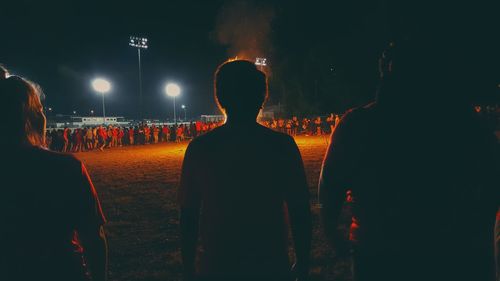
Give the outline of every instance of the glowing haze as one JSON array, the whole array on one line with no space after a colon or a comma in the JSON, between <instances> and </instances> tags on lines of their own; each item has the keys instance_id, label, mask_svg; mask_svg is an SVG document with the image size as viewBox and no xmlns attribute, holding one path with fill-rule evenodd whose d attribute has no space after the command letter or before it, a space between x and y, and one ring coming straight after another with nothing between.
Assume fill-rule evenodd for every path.
<instances>
[{"instance_id":1,"label":"glowing haze","mask_svg":"<svg viewBox=\"0 0 500 281\"><path fill-rule=\"evenodd\" d=\"M258 4L248 1L237 1L233 2L228 2L222 6L217 16L214 34L218 42L228 48L228 56L231 58L243 59L251 61L255 61L255 57L267 57L271 51L271 46L270 37L272 20L274 16L274 12L272 8L264 4Z\"/></svg>"}]
</instances>

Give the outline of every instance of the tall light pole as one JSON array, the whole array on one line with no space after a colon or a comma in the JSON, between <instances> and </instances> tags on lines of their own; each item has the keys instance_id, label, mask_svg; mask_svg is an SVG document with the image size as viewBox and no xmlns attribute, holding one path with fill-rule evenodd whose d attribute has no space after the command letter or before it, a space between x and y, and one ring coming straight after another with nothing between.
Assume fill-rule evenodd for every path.
<instances>
[{"instance_id":1,"label":"tall light pole","mask_svg":"<svg viewBox=\"0 0 500 281\"><path fill-rule=\"evenodd\" d=\"M129 46L131 46L137 48L138 54L138 59L139 81L139 94L140 98L139 105L139 116L142 121L143 118L143 108L142 87L142 80L141 59L141 49L147 49L148 47L147 43L148 39L143 37L130 36Z\"/></svg>"},{"instance_id":2,"label":"tall light pole","mask_svg":"<svg viewBox=\"0 0 500 281\"><path fill-rule=\"evenodd\" d=\"M92 81L92 86L94 90L102 95L102 99L103 117L103 123L105 126L105 102L104 97L106 93L110 91L111 87L111 84L106 80L101 78L97 78Z\"/></svg>"},{"instance_id":3,"label":"tall light pole","mask_svg":"<svg viewBox=\"0 0 500 281\"><path fill-rule=\"evenodd\" d=\"M176 105L175 101L176 97L180 95L181 91L179 86L177 84L173 83L168 83L165 87L165 91L168 96L173 98L174 116L174 120L175 124L177 124L176 113Z\"/></svg>"},{"instance_id":4,"label":"tall light pole","mask_svg":"<svg viewBox=\"0 0 500 281\"><path fill-rule=\"evenodd\" d=\"M184 111L184 118L185 116L184 121L185 123L187 120L186 110L186 106L184 105L185 104L181 105L181 107Z\"/></svg>"}]
</instances>

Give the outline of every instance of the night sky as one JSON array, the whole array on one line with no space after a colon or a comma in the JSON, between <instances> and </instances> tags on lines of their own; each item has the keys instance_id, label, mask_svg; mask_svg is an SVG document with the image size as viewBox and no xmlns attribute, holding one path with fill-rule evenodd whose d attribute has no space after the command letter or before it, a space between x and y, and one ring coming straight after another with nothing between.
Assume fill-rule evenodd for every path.
<instances>
[{"instance_id":1,"label":"night sky","mask_svg":"<svg viewBox=\"0 0 500 281\"><path fill-rule=\"evenodd\" d=\"M428 19L409 8L398 9L383 1L308 1L306 6L304 2L284 1L14 1L10 2L2 1L0 15L3 25L0 47L0 62L17 74L24 76L40 84L46 94L45 105L52 107L55 113L71 114L74 109L81 115L88 115L92 108L98 116L101 112L101 98L91 90L90 81L96 77L105 77L112 82L112 91L106 98L107 115L134 117L138 115L138 72L137 49L128 46L129 35L143 36L149 39L149 48L142 52L144 107L144 117L163 118L171 116L172 101L164 95L164 84L169 81L178 83L183 90L177 104L186 104L190 116L216 113L212 87L213 72L218 64L243 51L268 57L270 61L271 79L283 77L299 77L308 98L304 100L318 111L341 110L373 100L377 81L377 58L390 40L401 30L409 30ZM330 86L334 82L351 86L347 101L334 97ZM271 103L286 101L285 90L271 86ZM305 60L318 62L313 65L314 73L322 80L305 78L309 72ZM472 16L463 19L464 22L477 20ZM245 29L235 34L235 28ZM404 18L403 23L393 18Z\"/></svg>"}]
</instances>

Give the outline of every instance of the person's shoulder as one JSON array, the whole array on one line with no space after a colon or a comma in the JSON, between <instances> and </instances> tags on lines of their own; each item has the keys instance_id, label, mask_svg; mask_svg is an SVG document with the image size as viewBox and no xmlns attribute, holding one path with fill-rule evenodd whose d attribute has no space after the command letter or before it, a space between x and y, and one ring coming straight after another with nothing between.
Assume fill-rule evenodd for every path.
<instances>
[{"instance_id":1,"label":"person's shoulder","mask_svg":"<svg viewBox=\"0 0 500 281\"><path fill-rule=\"evenodd\" d=\"M284 145L290 145L295 144L294 138L291 136L285 133L279 132L276 131L266 127L259 124L258 128L261 132L261 134L265 136L268 140L273 142L274 143L278 143Z\"/></svg>"},{"instance_id":2,"label":"person's shoulder","mask_svg":"<svg viewBox=\"0 0 500 281\"><path fill-rule=\"evenodd\" d=\"M366 127L371 125L376 116L376 103L372 102L365 105L353 108L346 111L341 118L338 124L336 124L332 135L332 139L336 139L345 138L342 136L347 135L358 134L365 131Z\"/></svg>"},{"instance_id":3,"label":"person's shoulder","mask_svg":"<svg viewBox=\"0 0 500 281\"><path fill-rule=\"evenodd\" d=\"M196 137L192 139L188 146L192 148L201 146L208 145L214 141L215 141L221 137L224 133L224 126L222 126L214 129L202 135Z\"/></svg>"},{"instance_id":4,"label":"person's shoulder","mask_svg":"<svg viewBox=\"0 0 500 281\"><path fill-rule=\"evenodd\" d=\"M361 118L366 117L374 112L375 112L376 106L376 102L372 102L365 105L352 108L347 110L342 117L342 120L351 119L357 119Z\"/></svg>"},{"instance_id":5,"label":"person's shoulder","mask_svg":"<svg viewBox=\"0 0 500 281\"><path fill-rule=\"evenodd\" d=\"M270 137L278 139L286 139L291 136L287 134L280 132L274 130L266 127L260 124L258 124L258 128L261 132L261 133L265 134Z\"/></svg>"},{"instance_id":6,"label":"person's shoulder","mask_svg":"<svg viewBox=\"0 0 500 281\"><path fill-rule=\"evenodd\" d=\"M356 124L372 119L376 111L376 102L372 102L365 105L357 107L352 108L346 111L343 115L340 120L340 125L343 126L349 126L353 124Z\"/></svg>"},{"instance_id":7,"label":"person's shoulder","mask_svg":"<svg viewBox=\"0 0 500 281\"><path fill-rule=\"evenodd\" d=\"M70 154L58 152L36 147L31 150L34 155L38 156L39 159L46 161L47 165L55 164L56 165L60 165L63 167L70 167L81 166L81 161L79 160L74 156Z\"/></svg>"}]
</instances>

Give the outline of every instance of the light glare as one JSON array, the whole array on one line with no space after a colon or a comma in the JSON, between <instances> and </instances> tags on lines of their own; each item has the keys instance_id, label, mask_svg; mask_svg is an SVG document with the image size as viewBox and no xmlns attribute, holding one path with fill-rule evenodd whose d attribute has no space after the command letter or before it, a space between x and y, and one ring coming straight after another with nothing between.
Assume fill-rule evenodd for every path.
<instances>
[{"instance_id":1,"label":"light glare","mask_svg":"<svg viewBox=\"0 0 500 281\"><path fill-rule=\"evenodd\" d=\"M173 83L168 83L165 88L165 91L167 95L171 97L175 97L179 96L181 91L179 86L177 84Z\"/></svg>"},{"instance_id":2,"label":"light glare","mask_svg":"<svg viewBox=\"0 0 500 281\"><path fill-rule=\"evenodd\" d=\"M98 79L94 79L92 83L92 86L94 89L96 91L103 94L109 92L111 88L111 84L106 80L101 78L96 78Z\"/></svg>"}]
</instances>

